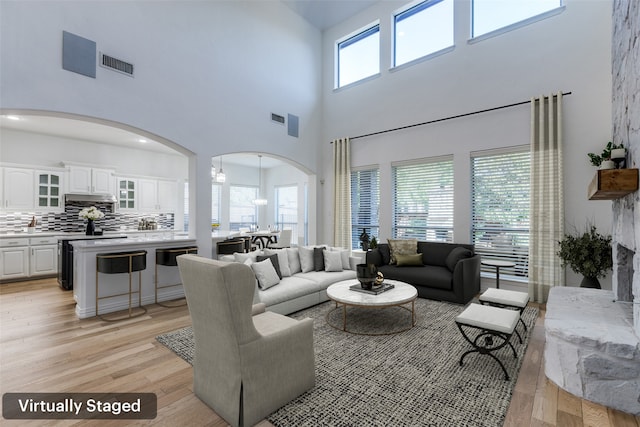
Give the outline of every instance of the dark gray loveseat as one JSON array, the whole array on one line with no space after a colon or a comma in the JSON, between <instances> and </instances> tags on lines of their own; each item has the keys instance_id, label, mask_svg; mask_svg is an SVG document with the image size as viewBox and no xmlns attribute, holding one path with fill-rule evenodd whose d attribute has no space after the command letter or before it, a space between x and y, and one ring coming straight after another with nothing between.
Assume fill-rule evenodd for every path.
<instances>
[{"instance_id":1,"label":"dark gray loveseat","mask_svg":"<svg viewBox=\"0 0 640 427\"><path fill-rule=\"evenodd\" d=\"M480 292L480 274L481 260L479 255L475 254L473 245L430 242L417 241L417 252L422 254L422 265L410 266L404 266L390 265L391 254L389 244L379 244L377 248L366 252L366 264L375 264L379 271L383 273L385 278L399 280L414 285L420 297L457 303L465 304Z\"/></svg>"}]
</instances>

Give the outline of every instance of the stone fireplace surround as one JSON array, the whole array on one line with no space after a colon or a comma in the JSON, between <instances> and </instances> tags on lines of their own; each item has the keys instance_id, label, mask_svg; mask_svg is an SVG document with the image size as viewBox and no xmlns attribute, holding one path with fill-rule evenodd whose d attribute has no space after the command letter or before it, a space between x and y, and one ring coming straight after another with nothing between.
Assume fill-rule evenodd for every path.
<instances>
[{"instance_id":1,"label":"stone fireplace surround","mask_svg":"<svg viewBox=\"0 0 640 427\"><path fill-rule=\"evenodd\" d=\"M577 288L554 288L550 291L545 320L546 343L545 348L545 373L548 378L562 388L579 397L636 415L640 415L640 190L612 202L612 236L613 264L612 291ZM613 82L612 114L613 118L613 142L624 144L627 149L626 166L634 168L640 167L640 71L637 66L640 62L640 2L636 0L613 0L612 66Z\"/></svg>"}]
</instances>

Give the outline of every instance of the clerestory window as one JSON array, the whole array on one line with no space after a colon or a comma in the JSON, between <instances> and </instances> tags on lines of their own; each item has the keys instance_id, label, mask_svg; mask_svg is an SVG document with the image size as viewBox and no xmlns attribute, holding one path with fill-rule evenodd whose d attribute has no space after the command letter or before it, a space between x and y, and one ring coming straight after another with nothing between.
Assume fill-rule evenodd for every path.
<instances>
[{"instance_id":1,"label":"clerestory window","mask_svg":"<svg viewBox=\"0 0 640 427\"><path fill-rule=\"evenodd\" d=\"M533 21L544 18L550 13L561 10L563 0L472 0L472 39L502 29L508 29L513 26L525 25Z\"/></svg>"},{"instance_id":2,"label":"clerestory window","mask_svg":"<svg viewBox=\"0 0 640 427\"><path fill-rule=\"evenodd\" d=\"M337 42L336 47L336 89L380 73L380 47L379 24L375 24L347 38Z\"/></svg>"},{"instance_id":3,"label":"clerestory window","mask_svg":"<svg viewBox=\"0 0 640 427\"><path fill-rule=\"evenodd\" d=\"M428 0L413 6L394 15L394 66L398 66L443 50L454 45L454 0Z\"/></svg>"}]
</instances>

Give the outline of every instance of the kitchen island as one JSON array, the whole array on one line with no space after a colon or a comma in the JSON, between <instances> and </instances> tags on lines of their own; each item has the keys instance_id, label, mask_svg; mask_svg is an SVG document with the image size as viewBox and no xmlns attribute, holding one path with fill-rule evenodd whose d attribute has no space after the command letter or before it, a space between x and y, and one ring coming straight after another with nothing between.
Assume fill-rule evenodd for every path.
<instances>
[{"instance_id":1,"label":"kitchen island","mask_svg":"<svg viewBox=\"0 0 640 427\"><path fill-rule=\"evenodd\" d=\"M156 265L156 249L163 249L189 247L196 246L196 239L178 235L167 234L160 237L136 236L120 239L80 240L71 242L74 252L74 298L76 302L76 313L79 318L86 318L96 316L96 282L97 254L139 251L147 251L146 258L146 268L141 271L141 283L138 284L138 272L132 273L132 289L137 292L139 284L141 302L142 306L156 303L155 283ZM129 280L128 273L110 274L99 273L99 294L100 298L111 295L128 294L129 286ZM100 314L109 313L129 309L129 295L120 295L116 297L100 300ZM177 284L181 282L177 267L157 265L158 279L160 285ZM185 295L182 286L177 286L158 290L158 301L167 301L181 298ZM133 294L132 306L137 307L138 303L138 294Z\"/></svg>"}]
</instances>

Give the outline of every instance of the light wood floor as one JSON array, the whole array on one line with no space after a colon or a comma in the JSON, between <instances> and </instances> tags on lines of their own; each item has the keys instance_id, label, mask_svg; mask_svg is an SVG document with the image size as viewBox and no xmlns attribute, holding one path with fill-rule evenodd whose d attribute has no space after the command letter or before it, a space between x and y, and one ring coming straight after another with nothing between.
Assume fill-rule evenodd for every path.
<instances>
[{"instance_id":1,"label":"light wood floor","mask_svg":"<svg viewBox=\"0 0 640 427\"><path fill-rule=\"evenodd\" d=\"M122 421L36 420L30 421L2 420L0 424L9 426L76 425L110 425L227 426L225 422L194 396L192 389L192 367L155 340L155 336L189 325L190 321L187 308L166 308L154 305L149 306L147 315L131 320L109 323L96 318L80 320L75 316L72 292L61 291L54 278L34 281L0 284L0 392L154 392L158 398L158 415L155 420L139 421ZM544 339L544 313L542 309L515 388L505 426L549 426L640 427L640 417L636 417L573 397L546 380L542 367ZM265 420L260 427L271 426Z\"/></svg>"}]
</instances>

